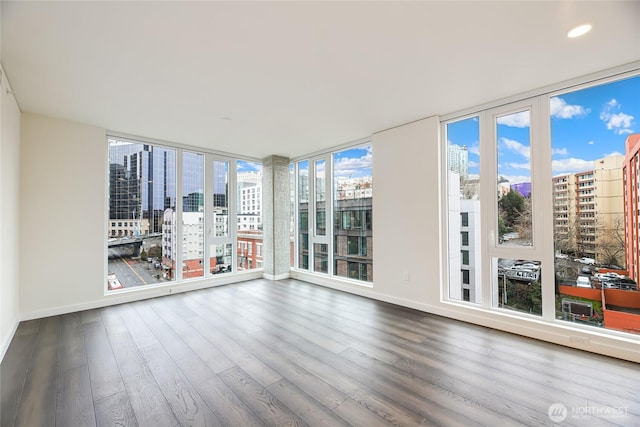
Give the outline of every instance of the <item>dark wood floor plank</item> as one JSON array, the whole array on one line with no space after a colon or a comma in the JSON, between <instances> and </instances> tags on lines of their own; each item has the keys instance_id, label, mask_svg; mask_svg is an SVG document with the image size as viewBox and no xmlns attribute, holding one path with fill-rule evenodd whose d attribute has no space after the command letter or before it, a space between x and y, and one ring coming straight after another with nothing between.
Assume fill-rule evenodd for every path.
<instances>
[{"instance_id":1,"label":"dark wood floor plank","mask_svg":"<svg viewBox=\"0 0 640 427\"><path fill-rule=\"evenodd\" d=\"M220 422L190 382L184 376L161 344L142 347L140 351L148 367L181 425L186 426L222 426Z\"/></svg>"},{"instance_id":2,"label":"dark wood floor plank","mask_svg":"<svg viewBox=\"0 0 640 427\"><path fill-rule=\"evenodd\" d=\"M177 334L181 336L183 340L193 352L199 356L202 360L214 373L218 373L235 366L235 363L230 359L213 343L207 339L178 315L170 311L163 311L163 316L166 320L170 328ZM158 306L154 304L152 306L157 313L162 310L162 306Z\"/></svg>"},{"instance_id":3,"label":"dark wood floor plank","mask_svg":"<svg viewBox=\"0 0 640 427\"><path fill-rule=\"evenodd\" d=\"M191 356L193 353L180 336L165 322L164 318L169 310L163 302L169 300L168 298L156 298L155 303L161 305L161 310L154 310L149 301L145 301L134 304L132 306L158 341L168 353L172 359L176 360ZM162 317L157 313L163 313Z\"/></svg>"},{"instance_id":4,"label":"dark wood floor plank","mask_svg":"<svg viewBox=\"0 0 640 427\"><path fill-rule=\"evenodd\" d=\"M96 423L97 427L137 427L138 425L136 418L127 393L124 391L113 394L95 402L95 407Z\"/></svg>"},{"instance_id":5,"label":"dark wood floor plank","mask_svg":"<svg viewBox=\"0 0 640 427\"><path fill-rule=\"evenodd\" d=\"M83 323L83 328L85 347L91 383L91 388L94 401L100 400L108 396L124 393L125 389L117 363L103 324L99 316L97 321Z\"/></svg>"},{"instance_id":6,"label":"dark wood floor plank","mask_svg":"<svg viewBox=\"0 0 640 427\"><path fill-rule=\"evenodd\" d=\"M315 399L285 379L283 379L267 387L266 390L281 402L302 420L311 426L324 426L328 427L341 426L348 426L347 422L338 416L326 406L322 405Z\"/></svg>"},{"instance_id":7,"label":"dark wood floor plank","mask_svg":"<svg viewBox=\"0 0 640 427\"><path fill-rule=\"evenodd\" d=\"M90 427L96 425L96 421L90 383L88 367L85 364L70 368L60 374L58 381L58 389L56 407L56 425L63 426L83 426Z\"/></svg>"},{"instance_id":8,"label":"dark wood floor plank","mask_svg":"<svg viewBox=\"0 0 640 427\"><path fill-rule=\"evenodd\" d=\"M124 385L139 425L152 427L162 425L177 426L179 423L144 360L126 327L120 327L125 324L115 310L105 310L102 317L106 328L108 337L116 359Z\"/></svg>"},{"instance_id":9,"label":"dark wood floor plank","mask_svg":"<svg viewBox=\"0 0 640 427\"><path fill-rule=\"evenodd\" d=\"M367 385L353 379L350 375L346 375L332 366L329 361L318 359L302 350L298 349L295 344L285 341L289 339L297 344L300 337L291 338L276 330L268 331L262 330L252 335L266 345L271 345L296 363L316 376L326 382L390 423L397 426L408 425L419 425L425 421L423 417L406 409L401 405L378 392Z\"/></svg>"},{"instance_id":10,"label":"dark wood floor plank","mask_svg":"<svg viewBox=\"0 0 640 427\"><path fill-rule=\"evenodd\" d=\"M394 426L390 422L377 415L362 405L350 398L340 404L334 411L339 416L353 426L383 427Z\"/></svg>"},{"instance_id":11,"label":"dark wood floor plank","mask_svg":"<svg viewBox=\"0 0 640 427\"><path fill-rule=\"evenodd\" d=\"M206 402L209 407L216 415L219 420L226 426L241 426L245 427L258 426L264 426L262 422L240 398L234 394L232 390L197 356L192 356L176 362L185 376L193 385Z\"/></svg>"},{"instance_id":12,"label":"dark wood floor plank","mask_svg":"<svg viewBox=\"0 0 640 427\"><path fill-rule=\"evenodd\" d=\"M49 426L55 418L56 412L57 379L58 369L58 344L60 340L61 326L61 317L49 317L41 320L39 328L34 340L34 350L27 374L17 413L15 425L32 427L43 426Z\"/></svg>"},{"instance_id":13,"label":"dark wood floor plank","mask_svg":"<svg viewBox=\"0 0 640 427\"><path fill-rule=\"evenodd\" d=\"M234 367L227 370L218 375L223 382L261 419L266 425L275 426L306 426L307 424L257 382L248 374L238 367Z\"/></svg>"},{"instance_id":14,"label":"dark wood floor plank","mask_svg":"<svg viewBox=\"0 0 640 427\"><path fill-rule=\"evenodd\" d=\"M267 386L283 378L279 374L269 367L254 355L244 349L239 345L222 333L210 323L201 316L191 321L192 326L206 338L211 342L216 344L226 356L250 375L256 381L263 386Z\"/></svg>"},{"instance_id":15,"label":"dark wood floor plank","mask_svg":"<svg viewBox=\"0 0 640 427\"><path fill-rule=\"evenodd\" d=\"M33 343L37 329L33 329L30 333L22 333L14 337L0 365L0 426L12 426L14 425L27 374L30 368L34 347ZM22 324L19 325L18 332L22 328Z\"/></svg>"},{"instance_id":16,"label":"dark wood floor plank","mask_svg":"<svg viewBox=\"0 0 640 427\"><path fill-rule=\"evenodd\" d=\"M72 313L61 316L61 341L59 347L59 370L63 372L80 366L86 366L87 362L82 324L80 314L78 313Z\"/></svg>"},{"instance_id":17,"label":"dark wood floor plank","mask_svg":"<svg viewBox=\"0 0 640 427\"><path fill-rule=\"evenodd\" d=\"M392 363L398 360L398 355L383 348L386 344L381 340L368 340L362 334L352 333L351 328L352 323L338 322L332 318L325 319L324 314L311 307L299 308L290 304L283 303L280 299L266 296L256 296L255 293L247 292L244 297L246 299L253 298L256 302L250 305L248 303L243 306L244 311L251 307L267 306L274 310L270 311L276 316L271 320L278 317L283 318L283 313L287 313L294 319L299 328L291 331L304 336L328 349L338 353L348 347L353 347L380 360ZM284 317L284 324L290 327L291 321ZM318 335L312 336L304 331L310 330ZM328 338L331 345L325 345ZM349 328L345 328L345 324L349 324ZM324 319L318 323L318 318ZM317 339L322 336L322 340Z\"/></svg>"}]
</instances>

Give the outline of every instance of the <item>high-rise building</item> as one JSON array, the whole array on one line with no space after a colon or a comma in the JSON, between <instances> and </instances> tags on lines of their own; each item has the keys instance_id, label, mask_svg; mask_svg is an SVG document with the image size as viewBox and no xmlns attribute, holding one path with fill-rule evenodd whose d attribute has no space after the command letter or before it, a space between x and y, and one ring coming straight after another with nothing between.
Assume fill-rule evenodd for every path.
<instances>
[{"instance_id":1,"label":"high-rise building","mask_svg":"<svg viewBox=\"0 0 640 427\"><path fill-rule=\"evenodd\" d=\"M573 253L577 256L593 258L600 263L623 263L623 254L618 254L621 244L614 239L616 235L622 235L623 195L622 166L624 158L622 155L613 155L594 161L594 169L577 173L561 175L553 178L554 222L554 234L556 250Z\"/></svg>"},{"instance_id":2,"label":"high-rise building","mask_svg":"<svg viewBox=\"0 0 640 427\"><path fill-rule=\"evenodd\" d=\"M125 141L109 139L109 187L110 199L108 233L110 237L115 233L127 233L124 235L161 233L162 227L162 219L164 210L175 206L175 150ZM111 226L112 220L127 220L134 223L130 230L119 228L114 230Z\"/></svg>"},{"instance_id":3,"label":"high-rise building","mask_svg":"<svg viewBox=\"0 0 640 427\"><path fill-rule=\"evenodd\" d=\"M468 177L468 150L465 145L461 146L453 144L448 144L448 166L449 170L456 173L461 177L466 180Z\"/></svg>"}]
</instances>

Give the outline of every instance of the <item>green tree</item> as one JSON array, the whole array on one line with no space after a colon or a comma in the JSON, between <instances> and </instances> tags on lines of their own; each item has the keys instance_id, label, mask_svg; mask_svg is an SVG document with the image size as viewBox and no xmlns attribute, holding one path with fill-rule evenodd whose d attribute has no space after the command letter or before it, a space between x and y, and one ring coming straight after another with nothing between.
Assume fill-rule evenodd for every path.
<instances>
[{"instance_id":1,"label":"green tree","mask_svg":"<svg viewBox=\"0 0 640 427\"><path fill-rule=\"evenodd\" d=\"M148 256L144 248L143 248L141 252L140 257L141 261L147 261L148 257Z\"/></svg>"},{"instance_id":2,"label":"green tree","mask_svg":"<svg viewBox=\"0 0 640 427\"><path fill-rule=\"evenodd\" d=\"M523 196L518 191L511 191L503 196L498 202L498 206L500 214L504 221L505 226L510 229L515 226L518 220L525 211L525 201Z\"/></svg>"}]
</instances>

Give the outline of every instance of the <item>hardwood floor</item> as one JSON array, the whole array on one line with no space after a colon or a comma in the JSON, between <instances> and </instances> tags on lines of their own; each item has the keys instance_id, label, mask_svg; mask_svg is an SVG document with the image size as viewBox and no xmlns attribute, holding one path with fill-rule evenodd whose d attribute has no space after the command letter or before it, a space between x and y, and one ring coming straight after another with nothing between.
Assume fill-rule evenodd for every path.
<instances>
[{"instance_id":1,"label":"hardwood floor","mask_svg":"<svg viewBox=\"0 0 640 427\"><path fill-rule=\"evenodd\" d=\"M254 281L21 323L0 368L1 382L1 426L61 426L285 426L415 426L422 425L471 426L554 425L547 410L555 403L564 405L568 415L561 425L603 425L640 426L640 365L582 352L447 319L292 280L276 282Z\"/></svg>"}]
</instances>

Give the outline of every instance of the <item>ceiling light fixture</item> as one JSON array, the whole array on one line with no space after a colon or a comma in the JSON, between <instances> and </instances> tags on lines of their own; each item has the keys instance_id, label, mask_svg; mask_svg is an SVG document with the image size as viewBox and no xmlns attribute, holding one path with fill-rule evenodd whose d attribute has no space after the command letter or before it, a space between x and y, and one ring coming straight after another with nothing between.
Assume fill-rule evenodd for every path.
<instances>
[{"instance_id":1,"label":"ceiling light fixture","mask_svg":"<svg viewBox=\"0 0 640 427\"><path fill-rule=\"evenodd\" d=\"M592 26L589 24L583 24L572 29L567 33L567 37L572 38L576 38L581 36L585 34L591 30Z\"/></svg>"}]
</instances>

